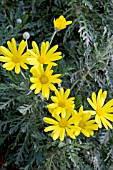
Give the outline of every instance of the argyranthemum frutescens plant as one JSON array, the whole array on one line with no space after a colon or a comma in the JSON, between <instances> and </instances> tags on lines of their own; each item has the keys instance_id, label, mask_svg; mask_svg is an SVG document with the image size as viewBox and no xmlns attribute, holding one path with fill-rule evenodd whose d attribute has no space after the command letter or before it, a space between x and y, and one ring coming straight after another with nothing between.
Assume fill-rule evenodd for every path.
<instances>
[{"instance_id":1,"label":"argyranthemum frutescens plant","mask_svg":"<svg viewBox=\"0 0 113 170\"><path fill-rule=\"evenodd\" d=\"M61 52L57 51L58 45L50 47L53 39L56 33L61 30L67 28L65 27L73 22L71 21L67 21L62 15L58 19L54 20L54 28L55 30L52 37L50 42L46 41L47 42L42 42L40 48L34 40L32 43L32 49L28 49L27 41L22 40L17 48L16 40L13 37L12 40L7 42L8 46L8 50L5 46L0 46L0 52L3 56L0 56L0 61L6 63L2 65L6 70L10 71L14 69L16 74L22 73L23 74L22 70L31 68L29 73L32 73L32 77L30 79L31 84L29 89L34 91L35 95L37 95L41 92L42 96L48 100L50 96L53 102L47 105L48 110L50 113L50 117L44 117L43 120L46 123L51 124L43 130L46 132L52 131L51 136L54 140L59 138L62 142L67 135L74 140L81 133L87 137L94 136L94 131L98 131L98 127L102 129L102 123L106 129L112 128L112 124L109 121L113 122L113 99L104 105L107 94L106 90L103 94L101 89L99 92L97 98L94 92L92 94L92 102L88 97L88 101L94 110L95 111L89 110L83 110L83 106L80 107L79 111L75 111L74 97L69 97L70 93L70 89L64 90L63 86L59 89L56 88L55 83L59 84L62 80L60 78L61 74L54 74L54 68L57 64L56 61L62 59ZM49 92L54 90L55 96L51 96L51 92ZM93 118L96 114L95 119Z\"/></svg>"},{"instance_id":2,"label":"argyranthemum frutescens plant","mask_svg":"<svg viewBox=\"0 0 113 170\"><path fill-rule=\"evenodd\" d=\"M68 110L72 110L73 112L74 108L74 105L75 107L74 102L75 97L74 99L74 97L68 98L68 97L70 93L70 89L67 89L64 93L64 89L62 88L61 87L59 91L57 90L55 90L55 95L57 96L51 96L51 99L54 103L48 105L47 107L52 114L52 115L55 114L53 115L57 114L57 115L61 113L61 114L64 119Z\"/></svg>"},{"instance_id":3,"label":"argyranthemum frutescens plant","mask_svg":"<svg viewBox=\"0 0 113 170\"><path fill-rule=\"evenodd\" d=\"M112 121L113 123L113 114L111 114L113 111L113 99L112 99L109 101L104 105L107 95L107 91L102 92L102 89L100 89L96 98L96 94L94 91L92 94L92 100L89 98L87 98L88 101L91 106L94 110L95 111L89 111L93 114L91 115L95 115L95 121L98 125L100 129L102 127L102 123L107 130L108 130L108 127L112 129L112 126L110 122L108 121Z\"/></svg>"},{"instance_id":4,"label":"argyranthemum frutescens plant","mask_svg":"<svg viewBox=\"0 0 113 170\"><path fill-rule=\"evenodd\" d=\"M80 108L78 113L75 109L74 111L74 97L68 98L70 91L70 89L67 89L65 93L63 88L60 88L59 92L57 89L55 92L56 96L51 96L51 98L54 103L47 105L47 107L53 118L53 119L45 117L44 118L43 120L47 123L52 125L44 129L45 132L51 131L53 130L51 137L55 140L58 138L60 138L60 140L64 140L65 132L72 138L74 138L80 134L80 132L84 134L87 137L94 135L94 130L98 130L98 125L94 122L96 121L91 119L91 114L90 112L84 113L82 105ZM57 120L54 120L55 119Z\"/></svg>"},{"instance_id":5,"label":"argyranthemum frutescens plant","mask_svg":"<svg viewBox=\"0 0 113 170\"><path fill-rule=\"evenodd\" d=\"M24 69L28 69L28 66L26 64L28 63L26 59L27 59L28 55L25 51L25 54L24 51L27 45L27 42L23 40L21 42L18 47L18 50L17 47L16 42L14 38L12 38L11 42L9 41L7 41L7 44L9 49L5 48L7 47L1 46L0 47L0 53L4 56L0 56L0 61L5 62L5 64L3 64L3 68L4 68L9 71L13 70L15 67L15 73L18 74L20 73L20 68L22 67Z\"/></svg>"},{"instance_id":6,"label":"argyranthemum frutescens plant","mask_svg":"<svg viewBox=\"0 0 113 170\"><path fill-rule=\"evenodd\" d=\"M54 91L57 88L52 84L57 83L61 83L61 79L57 78L61 76L61 74L57 74L53 75L52 76L53 70L51 70L52 65L48 65L45 71L42 65L37 66L39 67L36 66L31 68L30 72L33 74L33 77L30 78L30 80L33 84L30 87L31 90L34 90L35 89L34 93L37 94L42 90L42 96L46 98L48 101L50 94L50 89Z\"/></svg>"},{"instance_id":7,"label":"argyranthemum frutescens plant","mask_svg":"<svg viewBox=\"0 0 113 170\"><path fill-rule=\"evenodd\" d=\"M34 65L44 64L48 64L48 65L50 64L54 66L58 65L54 62L52 62L58 60L62 58L61 53L62 52L54 52L57 50L58 46L59 45L56 45L50 49L49 50L49 46L50 46L48 41L46 42L42 42L41 46L41 50L39 52L39 48L35 41L33 41L32 44L33 49L31 50L28 49L28 52L30 56L29 57L27 60L30 62L28 63L32 65L36 66Z\"/></svg>"}]
</instances>

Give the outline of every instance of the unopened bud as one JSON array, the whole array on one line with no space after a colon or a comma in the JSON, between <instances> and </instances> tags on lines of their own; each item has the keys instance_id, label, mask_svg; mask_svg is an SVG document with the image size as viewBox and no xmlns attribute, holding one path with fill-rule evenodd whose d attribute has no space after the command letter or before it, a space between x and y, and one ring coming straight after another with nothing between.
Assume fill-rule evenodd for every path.
<instances>
[{"instance_id":1,"label":"unopened bud","mask_svg":"<svg viewBox=\"0 0 113 170\"><path fill-rule=\"evenodd\" d=\"M23 23L22 22L22 19L19 18L15 21L19 24Z\"/></svg>"},{"instance_id":2,"label":"unopened bud","mask_svg":"<svg viewBox=\"0 0 113 170\"><path fill-rule=\"evenodd\" d=\"M28 32L24 32L23 34L23 38L27 40L30 38L30 34Z\"/></svg>"}]
</instances>

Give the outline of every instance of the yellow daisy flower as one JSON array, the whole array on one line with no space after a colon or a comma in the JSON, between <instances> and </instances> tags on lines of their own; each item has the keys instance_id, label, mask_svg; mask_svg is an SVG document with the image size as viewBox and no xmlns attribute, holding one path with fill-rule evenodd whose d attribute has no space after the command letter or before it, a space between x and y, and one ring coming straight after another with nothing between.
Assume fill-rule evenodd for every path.
<instances>
[{"instance_id":1,"label":"yellow daisy flower","mask_svg":"<svg viewBox=\"0 0 113 170\"><path fill-rule=\"evenodd\" d=\"M104 103L106 99L107 95L107 91L102 92L102 89L100 89L96 98L96 94L94 91L92 94L92 100L88 98L87 99L89 103L91 106L95 111L92 111L92 114L96 114L95 119L95 121L98 125L100 129L102 127L102 123L107 130L108 130L108 127L112 129L112 126L110 122L108 121L112 121L113 123L113 114L109 114L112 112L113 112L113 99L112 99L109 101L104 105Z\"/></svg>"},{"instance_id":2,"label":"yellow daisy flower","mask_svg":"<svg viewBox=\"0 0 113 170\"><path fill-rule=\"evenodd\" d=\"M62 14L60 17L55 20L54 18L54 22L53 20L55 30L59 31L66 28L66 26L71 24L73 22L71 21L66 21L66 20Z\"/></svg>"},{"instance_id":3,"label":"yellow daisy flower","mask_svg":"<svg viewBox=\"0 0 113 170\"><path fill-rule=\"evenodd\" d=\"M93 123L95 123L95 120L88 120L91 118L91 114L90 112L86 113L83 112L83 106L81 106L78 113L76 112L74 112L73 116L74 120L74 124L80 128L80 131L78 128L78 132L76 129L75 134L75 135L79 135L81 131L86 137L88 137L93 136L94 134L94 130L98 130L98 125Z\"/></svg>"},{"instance_id":4,"label":"yellow daisy flower","mask_svg":"<svg viewBox=\"0 0 113 170\"><path fill-rule=\"evenodd\" d=\"M42 42L41 46L41 50L39 52L39 48L35 41L33 41L32 44L33 49L31 50L28 49L28 52L30 56L29 56L28 60L29 64L33 65L46 64L50 64L54 66L58 65L54 62L52 62L58 60L62 58L61 53L62 52L54 52L57 50L58 46L58 45L53 46L50 50L49 48L49 44L48 40L47 42Z\"/></svg>"},{"instance_id":5,"label":"yellow daisy flower","mask_svg":"<svg viewBox=\"0 0 113 170\"><path fill-rule=\"evenodd\" d=\"M66 132L68 136L69 135L72 139L75 139L75 135L74 132L77 128L78 131L79 128L74 126L73 123L73 117L71 117L71 111L70 113L68 112L65 117L64 119L61 114L61 117L60 115L56 115L52 116L54 117L54 119L46 117L43 118L43 121L49 124L51 124L51 126L45 128L44 130L45 132L52 131L53 131L51 135L51 136L53 139L54 140L58 139L59 137L61 141L63 141L65 136L65 134Z\"/></svg>"},{"instance_id":6,"label":"yellow daisy flower","mask_svg":"<svg viewBox=\"0 0 113 170\"><path fill-rule=\"evenodd\" d=\"M5 64L3 64L3 68L4 68L9 71L13 70L15 67L15 73L18 74L20 73L20 67L22 67L24 69L28 69L27 65L25 64L28 63L27 60L28 54L26 53L23 54L24 51L26 46L27 46L27 45L26 41L22 40L19 45L18 50L17 47L16 42L14 38L12 38L10 43L10 41L7 41L7 44L9 49L5 48L7 47L1 46L0 47L0 53L4 56L0 56L0 60L1 62L5 62Z\"/></svg>"},{"instance_id":7,"label":"yellow daisy flower","mask_svg":"<svg viewBox=\"0 0 113 170\"><path fill-rule=\"evenodd\" d=\"M64 89L62 88L60 88L59 92L56 88L55 93L56 96L51 96L51 100L55 103L52 103L48 105L47 106L48 110L49 108L50 113L54 114L52 115L56 114L60 114L61 113L63 118L65 118L66 114L67 111L70 110L74 110L74 101L72 100L76 99L74 97L68 98L68 97L70 93L70 89L67 89L64 93Z\"/></svg>"},{"instance_id":8,"label":"yellow daisy flower","mask_svg":"<svg viewBox=\"0 0 113 170\"><path fill-rule=\"evenodd\" d=\"M30 87L31 90L34 90L35 89L34 93L37 94L42 90L42 96L46 98L48 101L50 93L50 89L54 91L55 89L56 91L56 87L52 84L57 83L61 83L61 79L57 78L61 76L61 74L57 74L53 75L52 76L53 70L51 70L51 67L53 66L49 65L48 65L45 71L44 70L43 65L39 65L38 67L34 66L36 67L32 67L30 71L33 75L34 76L30 78L30 80L33 84Z\"/></svg>"}]
</instances>

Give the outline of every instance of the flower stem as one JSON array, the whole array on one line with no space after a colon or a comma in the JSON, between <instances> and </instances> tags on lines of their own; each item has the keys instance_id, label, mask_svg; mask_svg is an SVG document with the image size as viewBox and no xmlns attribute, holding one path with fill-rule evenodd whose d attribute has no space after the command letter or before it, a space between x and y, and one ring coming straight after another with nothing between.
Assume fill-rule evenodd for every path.
<instances>
[{"instance_id":1,"label":"flower stem","mask_svg":"<svg viewBox=\"0 0 113 170\"><path fill-rule=\"evenodd\" d=\"M27 79L22 70L20 71L22 76L23 76L24 79Z\"/></svg>"},{"instance_id":2,"label":"flower stem","mask_svg":"<svg viewBox=\"0 0 113 170\"><path fill-rule=\"evenodd\" d=\"M27 47L26 45L27 51L28 49L28 42L26 38Z\"/></svg>"},{"instance_id":3,"label":"flower stem","mask_svg":"<svg viewBox=\"0 0 113 170\"><path fill-rule=\"evenodd\" d=\"M50 46L52 42L56 33L57 33L57 30L55 30L52 36L50 42Z\"/></svg>"}]
</instances>

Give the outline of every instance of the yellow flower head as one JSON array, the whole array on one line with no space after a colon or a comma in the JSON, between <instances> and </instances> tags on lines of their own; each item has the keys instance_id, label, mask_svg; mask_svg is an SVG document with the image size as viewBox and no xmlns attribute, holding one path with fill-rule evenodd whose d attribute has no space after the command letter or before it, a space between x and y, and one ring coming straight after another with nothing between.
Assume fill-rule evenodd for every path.
<instances>
[{"instance_id":1,"label":"yellow flower head","mask_svg":"<svg viewBox=\"0 0 113 170\"><path fill-rule=\"evenodd\" d=\"M112 121L113 123L113 114L109 114L112 112L113 112L113 99L112 99L109 101L104 105L104 103L106 99L107 95L107 91L102 92L102 89L100 89L96 98L96 94L94 91L92 94L92 100L88 98L87 99L89 103L91 106L95 111L92 111L92 114L96 114L95 119L95 121L98 125L100 129L102 127L102 123L107 130L108 130L108 127L112 129L112 126L110 122L108 121Z\"/></svg>"},{"instance_id":2,"label":"yellow flower head","mask_svg":"<svg viewBox=\"0 0 113 170\"><path fill-rule=\"evenodd\" d=\"M50 89L53 90L57 89L56 88L53 84L56 83L61 83L61 79L57 78L61 76L61 74L57 74L53 75L52 76L53 70L51 70L52 65L51 67L49 64L44 72L44 70L43 65L39 65L38 68L36 66L31 68L30 72L33 74L33 77L30 78L30 80L33 84L30 87L31 90L34 90L35 89L34 93L37 94L42 90L42 96L46 98L48 101L50 93Z\"/></svg>"},{"instance_id":3,"label":"yellow flower head","mask_svg":"<svg viewBox=\"0 0 113 170\"><path fill-rule=\"evenodd\" d=\"M55 18L53 22L54 22L54 28L58 31L59 31L66 28L66 26L71 24L73 22L71 21L66 21L66 20L62 14L58 19L55 20Z\"/></svg>"},{"instance_id":4,"label":"yellow flower head","mask_svg":"<svg viewBox=\"0 0 113 170\"><path fill-rule=\"evenodd\" d=\"M53 46L50 50L49 48L49 44L48 40L47 42L42 42L41 47L41 48L40 52L38 46L35 41L33 41L32 44L33 49L31 50L28 49L28 52L30 56L29 56L28 60L29 64L33 65L46 64L50 64L54 66L58 65L54 62L52 62L58 60L62 58L61 53L62 52L54 52L57 50L58 46L58 45Z\"/></svg>"},{"instance_id":5,"label":"yellow flower head","mask_svg":"<svg viewBox=\"0 0 113 170\"><path fill-rule=\"evenodd\" d=\"M75 135L79 135L81 131L86 137L89 137L93 135L94 135L94 130L98 130L98 125L93 123L95 123L95 120L89 120L91 116L91 113L90 112L86 113L83 112L83 106L81 106L78 113L77 112L73 114L74 122L74 124L80 128L80 131L78 128L78 132L76 129L75 134Z\"/></svg>"},{"instance_id":6,"label":"yellow flower head","mask_svg":"<svg viewBox=\"0 0 113 170\"><path fill-rule=\"evenodd\" d=\"M20 73L20 67L22 67L24 69L28 69L27 65L24 63L28 63L27 60L28 54L26 53L23 54L24 51L27 44L26 41L22 40L19 45L18 50L17 47L16 42L14 38L12 38L11 42L9 41L7 41L7 44L9 49L5 48L4 46L0 46L0 53L4 56L0 56L0 61L5 62L5 64L3 64L3 68L4 68L9 71L13 70L15 67L15 73L18 74Z\"/></svg>"},{"instance_id":7,"label":"yellow flower head","mask_svg":"<svg viewBox=\"0 0 113 170\"><path fill-rule=\"evenodd\" d=\"M61 114L61 117L60 115L56 115L52 116L54 117L54 119L46 117L43 118L43 121L49 124L51 124L51 126L45 128L44 130L45 132L52 131L53 131L51 135L51 136L53 139L54 140L58 139L59 137L61 141L63 141L65 136L65 132L67 132L67 133L72 139L76 139L75 138L74 130L78 128L79 127L75 127L73 124L73 118L71 116L71 112L69 112L67 113L65 118L64 119Z\"/></svg>"},{"instance_id":8,"label":"yellow flower head","mask_svg":"<svg viewBox=\"0 0 113 170\"><path fill-rule=\"evenodd\" d=\"M56 88L55 93L56 96L51 96L51 100L55 103L52 103L48 105L47 106L47 107L52 114L57 114L57 115L61 113L63 118L65 118L66 114L67 111L70 110L74 110L74 101L72 100L76 99L74 97L68 98L68 97L70 93L70 89L67 89L64 93L64 89L62 88L60 88L59 92Z\"/></svg>"}]
</instances>

